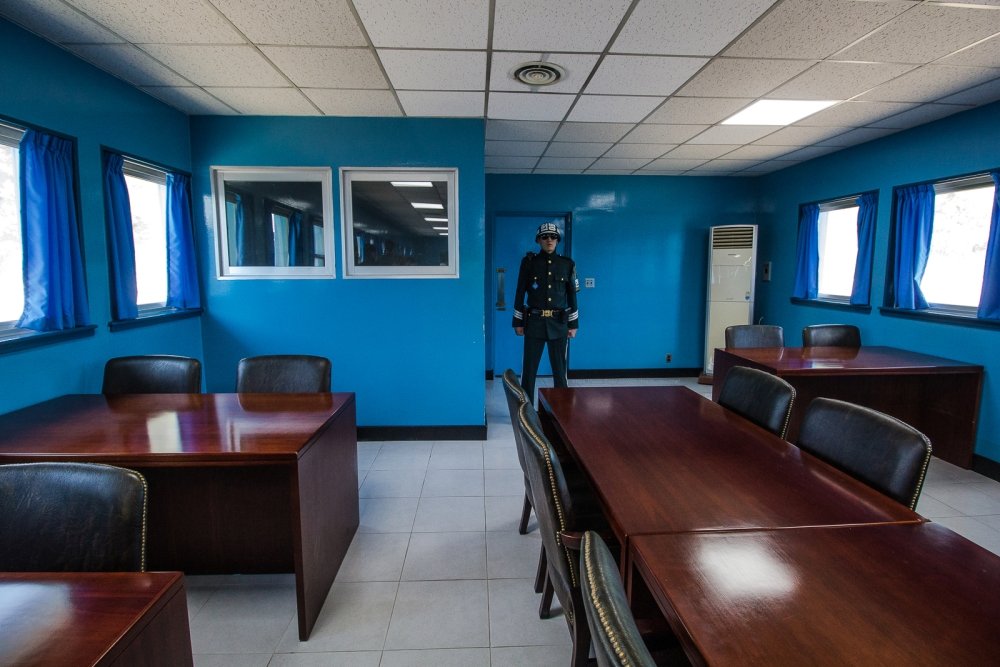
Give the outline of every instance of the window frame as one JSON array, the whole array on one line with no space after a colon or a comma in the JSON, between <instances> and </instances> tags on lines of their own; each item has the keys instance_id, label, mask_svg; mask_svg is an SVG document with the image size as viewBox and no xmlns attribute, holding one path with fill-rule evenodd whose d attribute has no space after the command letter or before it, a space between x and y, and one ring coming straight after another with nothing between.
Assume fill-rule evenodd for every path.
<instances>
[{"instance_id":1,"label":"window frame","mask_svg":"<svg viewBox=\"0 0 1000 667\"><path fill-rule=\"evenodd\" d=\"M166 190L168 172L174 170L168 170L147 161L138 159L125 154L120 153L123 158L123 176L137 178L161 185L164 189L164 207L163 214L165 220L166 212ZM136 303L139 317L172 313L181 309L166 306L166 292L162 302ZM163 242L165 255L169 253L166 235L166 224L164 221L164 235ZM135 220L133 215L132 223L133 243L135 238ZM136 278L138 283L138 262L136 262Z\"/></svg>"},{"instance_id":2,"label":"window frame","mask_svg":"<svg viewBox=\"0 0 1000 667\"><path fill-rule=\"evenodd\" d=\"M860 206L857 201L861 194L851 196L841 197L831 200L827 200L818 203L820 218L824 213L851 208L856 209L857 213L854 220L854 231L856 237L858 230L858 216L860 212ZM850 304L851 294L843 295L824 293L818 290L816 300L829 303L842 304ZM852 270L852 283L857 267L857 252ZM817 266L819 272L823 259L821 252ZM819 281L817 276L817 291ZM822 224L818 220L817 225Z\"/></svg>"},{"instance_id":3,"label":"window frame","mask_svg":"<svg viewBox=\"0 0 1000 667\"><path fill-rule=\"evenodd\" d=\"M345 279L413 278L424 279L459 279L459 224L458 169L451 167L418 167L412 168L390 167L341 167L339 171L341 188L342 256ZM385 266L358 266L355 262L355 228L353 208L353 182L390 182L399 180L418 181L447 181L447 192L446 213L448 220L448 262L446 266L434 265L410 266L397 265Z\"/></svg>"},{"instance_id":4,"label":"window frame","mask_svg":"<svg viewBox=\"0 0 1000 667\"><path fill-rule=\"evenodd\" d=\"M28 128L17 126L0 119L0 144L13 148L18 151L21 139ZM29 335L30 330L20 328L16 326L18 318L6 321L0 321L0 341L8 340L23 335ZM17 187L19 192L21 188L19 171ZM20 198L18 198L18 215L20 215ZM22 278L21 288L23 292L24 286ZM23 252L23 238L22 240L22 254Z\"/></svg>"}]
</instances>

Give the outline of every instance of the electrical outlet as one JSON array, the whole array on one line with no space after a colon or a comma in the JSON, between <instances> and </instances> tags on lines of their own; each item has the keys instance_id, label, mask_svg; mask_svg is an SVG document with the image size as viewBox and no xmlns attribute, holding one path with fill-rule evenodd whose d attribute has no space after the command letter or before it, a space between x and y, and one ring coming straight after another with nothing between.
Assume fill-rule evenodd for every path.
<instances>
[{"instance_id":1,"label":"electrical outlet","mask_svg":"<svg viewBox=\"0 0 1000 667\"><path fill-rule=\"evenodd\" d=\"M668 353L665 357L665 362L667 363L671 363L672 361L672 355Z\"/></svg>"},{"instance_id":2,"label":"electrical outlet","mask_svg":"<svg viewBox=\"0 0 1000 667\"><path fill-rule=\"evenodd\" d=\"M771 273L772 265L771 261L763 262L761 280L764 282L769 282L771 279Z\"/></svg>"}]
</instances>

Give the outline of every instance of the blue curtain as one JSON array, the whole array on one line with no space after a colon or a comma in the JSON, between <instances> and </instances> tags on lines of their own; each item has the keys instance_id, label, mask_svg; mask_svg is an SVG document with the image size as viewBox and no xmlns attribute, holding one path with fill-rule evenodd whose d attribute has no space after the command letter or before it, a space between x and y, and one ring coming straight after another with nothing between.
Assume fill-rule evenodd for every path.
<instances>
[{"instance_id":1,"label":"blue curtain","mask_svg":"<svg viewBox=\"0 0 1000 667\"><path fill-rule=\"evenodd\" d=\"M854 305L868 305L870 301L870 293L874 239L877 211L877 193L866 193L859 196L857 200L858 207L857 232L857 256L854 274L854 279L850 301Z\"/></svg>"},{"instance_id":2,"label":"blue curtain","mask_svg":"<svg viewBox=\"0 0 1000 667\"><path fill-rule=\"evenodd\" d=\"M798 231L797 248L797 262L793 296L798 298L815 299L818 294L818 265L819 261L818 240L818 223L820 210L818 203L801 206Z\"/></svg>"},{"instance_id":3,"label":"blue curtain","mask_svg":"<svg viewBox=\"0 0 1000 667\"><path fill-rule=\"evenodd\" d=\"M299 211L294 211L289 218L288 231L289 266L303 266L307 264L305 260L303 249L303 214Z\"/></svg>"},{"instance_id":4,"label":"blue curtain","mask_svg":"<svg viewBox=\"0 0 1000 667\"><path fill-rule=\"evenodd\" d=\"M239 194L235 194L235 221L236 251L235 266L246 266L247 238L247 231L245 223L245 213L242 198ZM230 258L231 264L233 258Z\"/></svg>"},{"instance_id":5,"label":"blue curtain","mask_svg":"<svg viewBox=\"0 0 1000 667\"><path fill-rule=\"evenodd\" d=\"M919 284L923 276L928 259L933 228L934 200L935 196L933 184L920 185L897 188L895 218L896 222L894 256L895 260L894 273L894 307L906 309L927 309L928 304L921 291Z\"/></svg>"},{"instance_id":6,"label":"blue curtain","mask_svg":"<svg viewBox=\"0 0 1000 667\"><path fill-rule=\"evenodd\" d=\"M137 285L134 240L129 196L123 170L124 158L117 154L106 154L103 184L110 265L112 316L116 320L126 320L136 318L138 314L137 301Z\"/></svg>"},{"instance_id":7,"label":"blue curtain","mask_svg":"<svg viewBox=\"0 0 1000 667\"><path fill-rule=\"evenodd\" d=\"M168 173L166 179L166 227L168 290L166 306L184 309L200 308L200 296L191 215L190 178L182 174Z\"/></svg>"},{"instance_id":8,"label":"blue curtain","mask_svg":"<svg viewBox=\"0 0 1000 667\"><path fill-rule=\"evenodd\" d=\"M24 311L15 326L40 331L49 331L75 328L89 324L89 314L74 192L73 146L71 141L33 130L26 130L18 147L20 156L24 297Z\"/></svg>"},{"instance_id":9,"label":"blue curtain","mask_svg":"<svg viewBox=\"0 0 1000 667\"><path fill-rule=\"evenodd\" d=\"M1000 171L995 171L990 174L994 184L994 197L990 229L987 246L982 290L977 314L978 318L1000 320Z\"/></svg>"}]
</instances>

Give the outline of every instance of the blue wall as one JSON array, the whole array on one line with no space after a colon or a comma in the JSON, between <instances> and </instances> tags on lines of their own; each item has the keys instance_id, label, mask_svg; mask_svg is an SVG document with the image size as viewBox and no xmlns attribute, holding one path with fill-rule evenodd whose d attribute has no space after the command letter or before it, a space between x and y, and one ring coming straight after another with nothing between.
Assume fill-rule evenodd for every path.
<instances>
[{"instance_id":1,"label":"blue wall","mask_svg":"<svg viewBox=\"0 0 1000 667\"><path fill-rule=\"evenodd\" d=\"M0 116L77 138L80 211L91 322L98 325L94 336L52 344L0 356L0 413L66 393L99 392L104 361L111 356L148 353L168 353L202 357L200 320L195 318L113 333L107 330L110 312L104 210L100 170L102 145L186 171L190 168L188 117L44 41L0 19Z\"/></svg>"},{"instance_id":2,"label":"blue wall","mask_svg":"<svg viewBox=\"0 0 1000 667\"><path fill-rule=\"evenodd\" d=\"M485 422L483 299L484 251L484 136L482 120L251 117L199 117L191 119L196 222L200 223L206 281L207 313L203 320L209 391L232 391L237 363L242 356L277 353L312 353L332 359L334 391L356 391L359 426L482 426ZM333 169L337 280L219 280L213 254L214 236L209 167L213 166L329 166ZM459 169L459 279L343 279L339 168L343 167L453 167Z\"/></svg>"},{"instance_id":3,"label":"blue wall","mask_svg":"<svg viewBox=\"0 0 1000 667\"><path fill-rule=\"evenodd\" d=\"M629 176L489 175L487 179L487 215L491 221L495 215L519 212L572 212L572 257L576 261L582 289L579 294L580 332L572 343L571 370L703 368L708 229L711 225L755 223L755 185L753 179L702 177ZM596 278L596 288L582 288L586 277ZM538 249L531 238L525 239L525 251ZM673 356L671 364L664 363L667 352ZM492 368L492 357L487 356L487 368Z\"/></svg>"},{"instance_id":4,"label":"blue wall","mask_svg":"<svg viewBox=\"0 0 1000 667\"><path fill-rule=\"evenodd\" d=\"M884 298L893 186L997 168L1000 164L1000 104L992 104L783 170L760 180L760 211L757 218L763 228L760 261L773 260L772 282L757 284L757 316L786 328L786 340L795 338L803 325L826 322L844 322L859 325L865 344L888 345L984 365L986 369L978 432L976 453L1000 462L1000 330L883 316L879 311ZM789 300L794 280L798 204L828 199L878 189L879 202L870 314L791 304Z\"/></svg>"}]
</instances>

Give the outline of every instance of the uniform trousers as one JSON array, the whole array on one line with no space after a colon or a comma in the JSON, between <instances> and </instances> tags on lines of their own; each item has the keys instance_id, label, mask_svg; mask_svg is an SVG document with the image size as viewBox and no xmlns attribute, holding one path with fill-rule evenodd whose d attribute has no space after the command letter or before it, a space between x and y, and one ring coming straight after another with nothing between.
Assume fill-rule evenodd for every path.
<instances>
[{"instance_id":1,"label":"uniform trousers","mask_svg":"<svg viewBox=\"0 0 1000 667\"><path fill-rule=\"evenodd\" d=\"M521 385L529 399L534 406L534 394L537 371L543 347L548 347L548 357L552 368L554 384L555 387L567 387L567 360L568 340L566 336L547 340L543 337L531 336L526 332L524 339L524 344Z\"/></svg>"}]
</instances>

